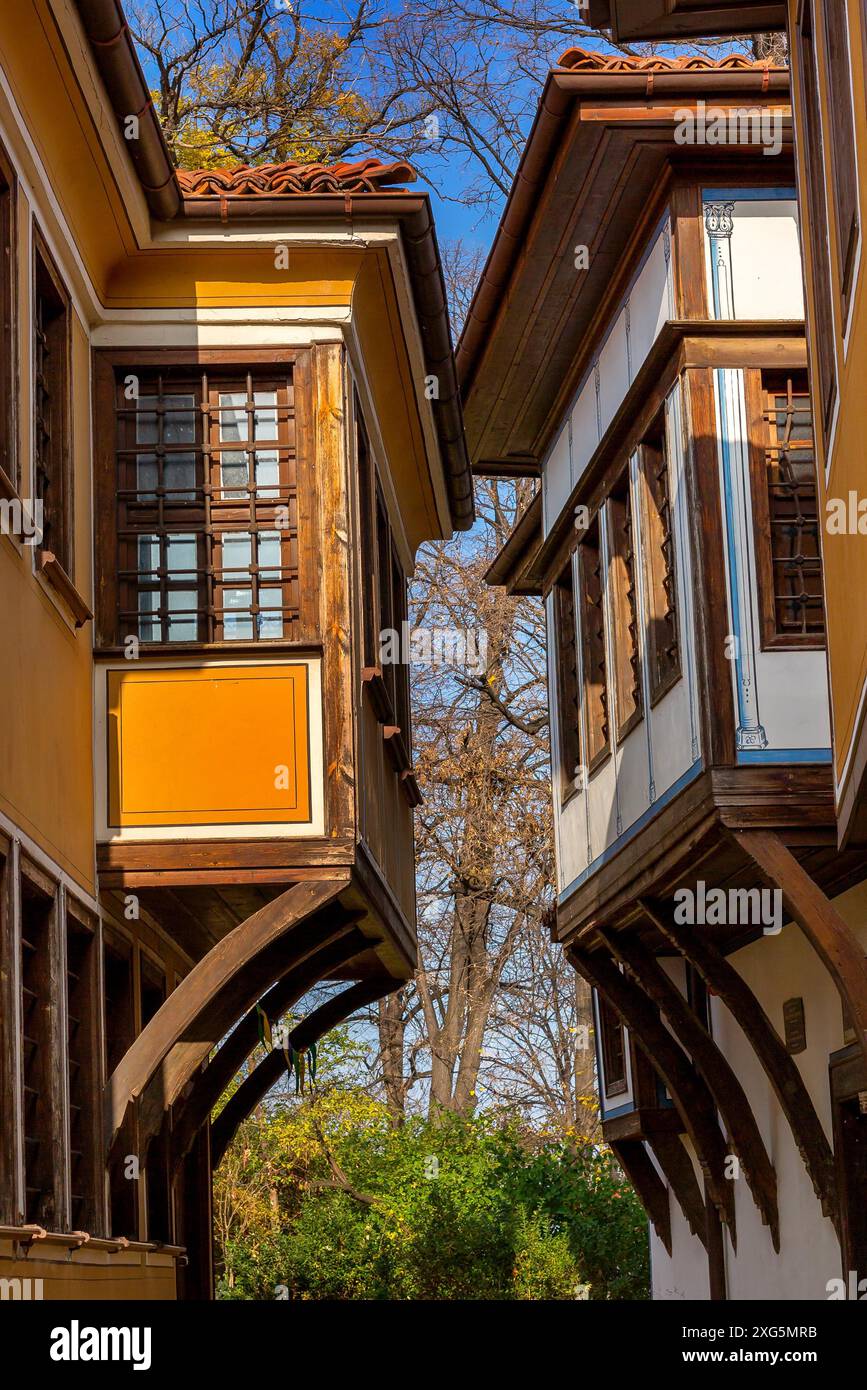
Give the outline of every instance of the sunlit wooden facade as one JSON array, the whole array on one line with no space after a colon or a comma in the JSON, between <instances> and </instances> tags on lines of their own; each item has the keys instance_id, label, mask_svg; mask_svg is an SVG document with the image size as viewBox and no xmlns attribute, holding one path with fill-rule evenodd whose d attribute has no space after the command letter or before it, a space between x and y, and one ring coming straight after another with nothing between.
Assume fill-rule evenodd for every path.
<instances>
[{"instance_id":1,"label":"sunlit wooden facade","mask_svg":"<svg viewBox=\"0 0 867 1390\"><path fill-rule=\"evenodd\" d=\"M471 524L473 504L436 242L426 197L404 190L414 174L404 165L283 166L177 175L169 160L115 0L28 0L0 11L0 271L2 275L0 645L0 1277L41 1281L43 1297L208 1298L213 1281L209 1205L211 1172L237 1127L286 1067L280 1047L252 1072L211 1136L211 1110L258 1042L257 1003L276 1021L322 979L342 984L289 1038L297 1050L412 975L416 954L413 843L414 782L406 666L380 666L379 632L400 627L417 546Z\"/></svg>"},{"instance_id":2,"label":"sunlit wooden facade","mask_svg":"<svg viewBox=\"0 0 867 1390\"><path fill-rule=\"evenodd\" d=\"M593 988L601 1126L649 1212L654 1298L826 1299L836 1280L867 1264L863 1218L867 1005L867 858L857 844L838 849L827 680L815 418L810 396L788 71L740 57L629 59L570 49L549 76L519 175L457 350L471 460L481 473L539 475L540 491L489 572L489 582L544 598L548 629L552 786L557 846L556 939Z\"/></svg>"}]
</instances>

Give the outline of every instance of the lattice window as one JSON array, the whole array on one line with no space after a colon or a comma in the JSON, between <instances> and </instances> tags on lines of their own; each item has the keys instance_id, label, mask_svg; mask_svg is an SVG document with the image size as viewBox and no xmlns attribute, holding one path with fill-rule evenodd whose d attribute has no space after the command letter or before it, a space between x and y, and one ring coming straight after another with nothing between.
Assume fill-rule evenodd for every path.
<instances>
[{"instance_id":1,"label":"lattice window","mask_svg":"<svg viewBox=\"0 0 867 1390\"><path fill-rule=\"evenodd\" d=\"M134 633L141 641L177 643L287 640L297 636L299 590L294 392L291 373L167 370L117 375L117 507L120 640Z\"/></svg>"},{"instance_id":2,"label":"lattice window","mask_svg":"<svg viewBox=\"0 0 867 1390\"><path fill-rule=\"evenodd\" d=\"M582 615L583 691L587 740L586 759L588 771L593 771L610 751L604 594L604 582L600 549L598 517L588 529L578 549L581 593Z\"/></svg>"},{"instance_id":3,"label":"lattice window","mask_svg":"<svg viewBox=\"0 0 867 1390\"><path fill-rule=\"evenodd\" d=\"M641 677L638 635L638 616L636 584L635 535L628 473L624 473L612 489L606 506L609 540L609 573L613 619L616 728L617 740L621 741L642 719Z\"/></svg>"},{"instance_id":4,"label":"lattice window","mask_svg":"<svg viewBox=\"0 0 867 1390\"><path fill-rule=\"evenodd\" d=\"M57 1230L55 1182L58 1157L56 1086L57 1066L55 1050L54 1017L57 1002L52 998L53 944L55 897L22 874L21 881L21 982L23 1067L25 1212L26 1221Z\"/></svg>"},{"instance_id":5,"label":"lattice window","mask_svg":"<svg viewBox=\"0 0 867 1390\"><path fill-rule=\"evenodd\" d=\"M664 425L661 420L641 444L639 476L643 497L645 590L648 628L647 641L651 705L655 704L681 678L681 662L678 629L675 560L668 464L665 450Z\"/></svg>"},{"instance_id":6,"label":"lattice window","mask_svg":"<svg viewBox=\"0 0 867 1390\"><path fill-rule=\"evenodd\" d=\"M763 636L766 645L823 645L824 635L823 589L811 403L805 374L779 375L765 372L761 377L763 432L761 455L753 465L754 500Z\"/></svg>"},{"instance_id":7,"label":"lattice window","mask_svg":"<svg viewBox=\"0 0 867 1390\"><path fill-rule=\"evenodd\" d=\"M580 788L581 755L580 736L580 694L576 626L575 592L571 557L553 586L556 644L558 725L559 731L561 797L565 800Z\"/></svg>"},{"instance_id":8,"label":"lattice window","mask_svg":"<svg viewBox=\"0 0 867 1390\"><path fill-rule=\"evenodd\" d=\"M4 150L0 146L0 333L2 337L0 344L0 466L9 485L16 490L19 486L18 455L16 433L16 330L16 235L16 181L14 172Z\"/></svg>"},{"instance_id":9,"label":"lattice window","mask_svg":"<svg viewBox=\"0 0 867 1390\"><path fill-rule=\"evenodd\" d=\"M597 994L597 1000L600 1035L600 1051L602 1060L604 1092L607 1097L623 1094L627 1089L625 1032L619 1018L603 996Z\"/></svg>"},{"instance_id":10,"label":"lattice window","mask_svg":"<svg viewBox=\"0 0 867 1390\"><path fill-rule=\"evenodd\" d=\"M33 418L36 498L42 508L42 549L55 557L67 574L72 575L72 493L69 459L69 353L70 319L68 294L38 238L35 250L33 302L33 339L34 343Z\"/></svg>"},{"instance_id":11,"label":"lattice window","mask_svg":"<svg viewBox=\"0 0 867 1390\"><path fill-rule=\"evenodd\" d=\"M96 942L94 925L69 902L67 910L67 948L66 952L71 1216L72 1229L92 1231L98 1216L95 1197L97 1178L97 1136L100 1131L96 1107L99 1084L97 1061L97 1018Z\"/></svg>"}]
</instances>

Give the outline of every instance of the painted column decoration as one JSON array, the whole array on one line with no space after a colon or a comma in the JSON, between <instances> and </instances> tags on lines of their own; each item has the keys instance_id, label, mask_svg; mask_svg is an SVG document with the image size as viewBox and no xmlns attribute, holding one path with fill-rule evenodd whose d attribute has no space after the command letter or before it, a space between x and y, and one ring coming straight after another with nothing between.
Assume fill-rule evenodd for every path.
<instances>
[{"instance_id":1,"label":"painted column decoration","mask_svg":"<svg viewBox=\"0 0 867 1390\"><path fill-rule=\"evenodd\" d=\"M734 666L738 716L736 747L739 752L766 748L769 741L760 720L756 678L756 652L750 543L751 500L749 490L748 434L741 371L721 368L715 374L727 548L733 648L730 654ZM709 242L714 315L717 319L734 318L734 298L732 268L732 239L734 228L734 202L711 202L704 205L705 224Z\"/></svg>"}]
</instances>

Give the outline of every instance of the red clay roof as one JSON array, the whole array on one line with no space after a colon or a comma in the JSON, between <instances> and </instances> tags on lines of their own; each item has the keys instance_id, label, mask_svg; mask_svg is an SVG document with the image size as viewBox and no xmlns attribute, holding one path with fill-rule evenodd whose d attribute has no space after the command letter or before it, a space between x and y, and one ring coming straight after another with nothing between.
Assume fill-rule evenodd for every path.
<instances>
[{"instance_id":1,"label":"red clay roof","mask_svg":"<svg viewBox=\"0 0 867 1390\"><path fill-rule=\"evenodd\" d=\"M293 161L255 166L239 166L227 169L177 170L177 179L184 197L270 197L283 195L399 192L405 190L393 186L415 181L416 175L412 167L404 162L385 164L373 157L354 163L340 163L329 165Z\"/></svg>"},{"instance_id":2,"label":"red clay roof","mask_svg":"<svg viewBox=\"0 0 867 1390\"><path fill-rule=\"evenodd\" d=\"M692 72L731 72L771 69L787 71L779 65L770 63L766 60L755 60L740 54L732 54L722 58L713 58L700 55L684 55L680 57L671 57L656 55L641 57L618 54L613 55L572 46L558 60L557 67L575 71L599 73Z\"/></svg>"}]
</instances>

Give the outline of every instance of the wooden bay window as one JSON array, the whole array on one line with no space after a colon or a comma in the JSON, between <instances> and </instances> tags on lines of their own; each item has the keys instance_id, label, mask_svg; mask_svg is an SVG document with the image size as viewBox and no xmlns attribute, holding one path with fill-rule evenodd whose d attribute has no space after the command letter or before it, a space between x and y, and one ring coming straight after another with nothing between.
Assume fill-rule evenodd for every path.
<instances>
[{"instance_id":1,"label":"wooden bay window","mask_svg":"<svg viewBox=\"0 0 867 1390\"><path fill-rule=\"evenodd\" d=\"M805 372L786 373L750 371L744 374L751 433L750 459L761 636L763 648L824 647L825 632L818 506L811 401Z\"/></svg>"},{"instance_id":2,"label":"wooden bay window","mask_svg":"<svg viewBox=\"0 0 867 1390\"><path fill-rule=\"evenodd\" d=\"M609 496L606 507L609 547L609 574L613 624L613 641L615 693L616 737L619 743L635 728L642 718L642 703L636 587L635 535L628 472L627 470L616 483Z\"/></svg>"}]
</instances>

